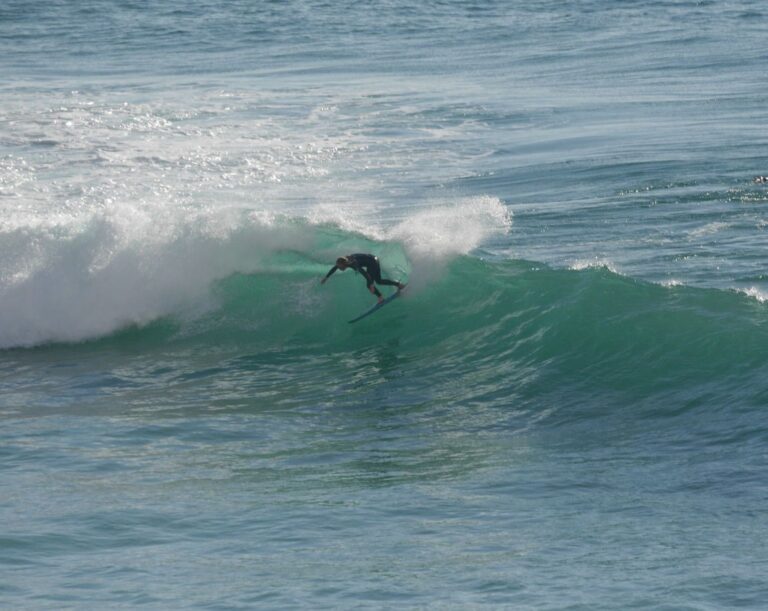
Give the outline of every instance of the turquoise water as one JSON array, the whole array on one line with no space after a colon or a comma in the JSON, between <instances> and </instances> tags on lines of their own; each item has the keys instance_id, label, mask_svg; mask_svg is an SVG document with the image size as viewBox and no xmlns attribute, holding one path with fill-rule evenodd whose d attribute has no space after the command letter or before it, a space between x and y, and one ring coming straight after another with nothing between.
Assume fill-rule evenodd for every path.
<instances>
[{"instance_id":1,"label":"turquoise water","mask_svg":"<svg viewBox=\"0 0 768 611\"><path fill-rule=\"evenodd\" d=\"M758 1L402 2L62 2L6 2L0 9L0 524L0 606L15 609L191 608L282 608L759 609L768 601L766 520L768 417L768 251L764 248L768 189L753 177L768 174L766 84L768 14ZM348 271L319 284L337 256L352 252L377 253L387 275L410 282L404 296L358 324L346 323L374 303L361 278Z\"/></svg>"}]
</instances>

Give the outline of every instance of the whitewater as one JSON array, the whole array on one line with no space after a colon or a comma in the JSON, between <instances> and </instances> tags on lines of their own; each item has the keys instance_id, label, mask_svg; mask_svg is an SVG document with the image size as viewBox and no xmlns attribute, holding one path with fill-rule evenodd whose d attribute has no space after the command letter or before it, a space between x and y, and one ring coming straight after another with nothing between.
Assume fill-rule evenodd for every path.
<instances>
[{"instance_id":1,"label":"whitewater","mask_svg":"<svg viewBox=\"0 0 768 611\"><path fill-rule=\"evenodd\" d=\"M0 7L0 518L0 606L14 609L191 608L358 608L685 609L762 608L767 598L768 284L768 188L755 177L768 174L765 12L756 1L525 2L245 2L11 2ZM347 323L374 303L361 276L346 270L319 284L338 256L356 252L378 255L385 276L409 282L405 295L356 325Z\"/></svg>"}]
</instances>

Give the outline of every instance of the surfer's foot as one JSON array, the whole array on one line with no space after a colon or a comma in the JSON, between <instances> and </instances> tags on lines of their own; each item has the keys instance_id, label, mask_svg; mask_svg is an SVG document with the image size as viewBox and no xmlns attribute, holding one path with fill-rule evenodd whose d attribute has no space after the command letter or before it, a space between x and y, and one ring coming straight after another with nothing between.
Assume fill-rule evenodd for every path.
<instances>
[{"instance_id":1,"label":"surfer's foot","mask_svg":"<svg viewBox=\"0 0 768 611\"><path fill-rule=\"evenodd\" d=\"M379 296L378 299L378 303L381 304L384 300L383 296Z\"/></svg>"},{"instance_id":2,"label":"surfer's foot","mask_svg":"<svg viewBox=\"0 0 768 611\"><path fill-rule=\"evenodd\" d=\"M402 283L398 282L397 286L399 291L405 288L406 285Z\"/></svg>"}]
</instances>

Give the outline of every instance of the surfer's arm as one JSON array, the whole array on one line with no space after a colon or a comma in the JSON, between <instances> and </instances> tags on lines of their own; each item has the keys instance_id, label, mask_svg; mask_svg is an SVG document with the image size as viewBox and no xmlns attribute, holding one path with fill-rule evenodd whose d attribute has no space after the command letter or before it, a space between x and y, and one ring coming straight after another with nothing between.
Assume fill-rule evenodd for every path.
<instances>
[{"instance_id":1,"label":"surfer's arm","mask_svg":"<svg viewBox=\"0 0 768 611\"><path fill-rule=\"evenodd\" d=\"M329 277L336 271L337 271L338 267L334 265L326 275L321 281L321 284L324 284Z\"/></svg>"}]
</instances>

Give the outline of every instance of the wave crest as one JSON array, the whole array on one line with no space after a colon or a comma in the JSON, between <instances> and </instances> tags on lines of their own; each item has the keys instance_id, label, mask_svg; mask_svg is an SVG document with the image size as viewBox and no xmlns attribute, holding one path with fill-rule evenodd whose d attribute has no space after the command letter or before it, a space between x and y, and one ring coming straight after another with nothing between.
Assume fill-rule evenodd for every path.
<instances>
[{"instance_id":1,"label":"wave crest","mask_svg":"<svg viewBox=\"0 0 768 611\"><path fill-rule=\"evenodd\" d=\"M359 223L359 233L330 222L329 210L316 210L307 216L291 217L245 209L175 208L113 203L108 209L55 216L17 216L0 227L0 346L4 348L60 341L73 342L100 337L130 325L143 325L167 315L201 315L216 304L211 291L217 281L235 274L252 274L282 269L281 253L301 253L304 269L316 275L324 273L338 255L361 250L379 254L386 268L401 278L417 276L423 279L451 257L471 251L496 232L507 230L509 218L499 200L492 198L472 198L449 205L419 210L387 232L372 224Z\"/></svg>"}]
</instances>

